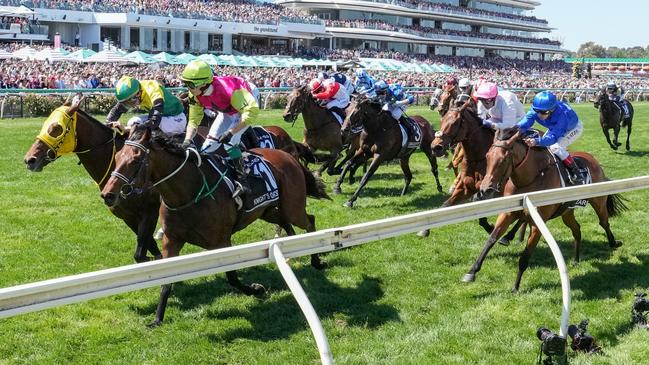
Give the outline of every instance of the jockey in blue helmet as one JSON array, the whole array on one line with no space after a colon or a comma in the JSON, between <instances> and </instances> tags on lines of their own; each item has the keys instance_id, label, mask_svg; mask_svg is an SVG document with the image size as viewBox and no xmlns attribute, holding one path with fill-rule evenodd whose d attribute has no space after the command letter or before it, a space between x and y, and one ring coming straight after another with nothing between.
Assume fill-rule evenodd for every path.
<instances>
[{"instance_id":1,"label":"jockey in blue helmet","mask_svg":"<svg viewBox=\"0 0 649 365\"><path fill-rule=\"evenodd\" d=\"M566 148L578 138L583 133L583 126L574 110L566 103L558 100L555 94L549 91L542 91L535 95L532 104L532 108L518 124L521 132L527 131L536 122L549 129L542 137L524 139L525 143L531 147L537 146L548 147L556 155L560 158L570 173L570 177L574 184L584 184L584 179L576 163Z\"/></svg>"},{"instance_id":2,"label":"jockey in blue helmet","mask_svg":"<svg viewBox=\"0 0 649 365\"><path fill-rule=\"evenodd\" d=\"M618 87L614 81L609 81L606 86L606 93L608 96L609 100L613 101L617 106L623 113L625 118L630 118L630 112L628 106L623 97L624 93L624 88Z\"/></svg>"},{"instance_id":3,"label":"jockey in blue helmet","mask_svg":"<svg viewBox=\"0 0 649 365\"><path fill-rule=\"evenodd\" d=\"M354 83L355 92L361 95L365 95L371 98L376 97L376 93L374 88L375 86L375 81L364 69L359 69L356 73L356 79Z\"/></svg>"},{"instance_id":4,"label":"jockey in blue helmet","mask_svg":"<svg viewBox=\"0 0 649 365\"><path fill-rule=\"evenodd\" d=\"M385 90L385 96L382 102L384 103L382 110L390 112L393 118L399 122L404 127L411 132L414 132L404 115L405 111L410 104L414 103L415 99L412 95L406 93L402 86L398 83L389 85ZM382 84L381 88L385 87Z\"/></svg>"}]
</instances>

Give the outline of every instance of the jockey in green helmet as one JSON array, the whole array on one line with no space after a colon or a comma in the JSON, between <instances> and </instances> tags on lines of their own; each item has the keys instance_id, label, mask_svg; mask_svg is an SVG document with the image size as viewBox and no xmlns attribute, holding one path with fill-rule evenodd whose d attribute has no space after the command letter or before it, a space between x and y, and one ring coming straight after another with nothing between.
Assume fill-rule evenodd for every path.
<instances>
[{"instance_id":1,"label":"jockey in green helmet","mask_svg":"<svg viewBox=\"0 0 649 365\"><path fill-rule=\"evenodd\" d=\"M138 107L143 110L148 111L148 114L134 117L129 120L127 124L128 127L138 124L149 122L154 126L159 128L166 133L173 134L184 133L187 121L182 104L179 99L168 91L165 87L155 80L145 80L139 81L131 76L122 76L115 86L115 94L118 102L110 111L107 118L109 124L116 127L121 126L118 121L122 114L126 112L130 109Z\"/></svg>"}]
</instances>

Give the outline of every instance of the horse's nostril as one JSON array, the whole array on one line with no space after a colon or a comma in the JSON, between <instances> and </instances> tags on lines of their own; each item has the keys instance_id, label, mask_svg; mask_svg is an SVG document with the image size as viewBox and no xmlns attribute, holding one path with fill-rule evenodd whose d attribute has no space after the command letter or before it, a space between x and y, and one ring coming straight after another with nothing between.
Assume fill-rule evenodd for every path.
<instances>
[{"instance_id":1,"label":"horse's nostril","mask_svg":"<svg viewBox=\"0 0 649 365\"><path fill-rule=\"evenodd\" d=\"M105 204L109 206L113 206L115 204L116 196L115 194L111 193L106 193L101 195L104 200Z\"/></svg>"}]
</instances>

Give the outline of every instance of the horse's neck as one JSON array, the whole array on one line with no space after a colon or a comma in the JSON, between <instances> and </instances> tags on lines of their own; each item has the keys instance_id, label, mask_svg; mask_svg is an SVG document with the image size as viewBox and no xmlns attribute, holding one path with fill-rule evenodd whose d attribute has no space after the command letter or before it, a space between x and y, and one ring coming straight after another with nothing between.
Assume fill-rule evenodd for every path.
<instances>
[{"instance_id":1,"label":"horse's neck","mask_svg":"<svg viewBox=\"0 0 649 365\"><path fill-rule=\"evenodd\" d=\"M108 180L108 175L115 169L114 158L117 149L123 145L122 140L119 144L115 141L108 143L113 137L113 132L107 128L103 128L99 123L89 119L83 113L77 113L77 123L76 132L77 144L76 149L79 160L94 181L102 188ZM125 138L120 136L121 140Z\"/></svg>"},{"instance_id":2,"label":"horse's neck","mask_svg":"<svg viewBox=\"0 0 649 365\"><path fill-rule=\"evenodd\" d=\"M466 120L472 116L464 116L466 124L469 129L465 141L461 142L468 160L480 160L484 159L493 142L494 137L494 133L492 129L482 127L478 121L478 119L473 118L470 120Z\"/></svg>"},{"instance_id":3,"label":"horse's neck","mask_svg":"<svg viewBox=\"0 0 649 365\"><path fill-rule=\"evenodd\" d=\"M363 127L368 134L376 135L380 133L384 133L397 125L397 123L394 119L390 114L386 112L382 113L378 112L375 117L363 118L362 121Z\"/></svg>"},{"instance_id":4,"label":"horse's neck","mask_svg":"<svg viewBox=\"0 0 649 365\"><path fill-rule=\"evenodd\" d=\"M224 198L223 193L226 185L221 176L216 173L205 159L203 161L205 167L197 167L194 163L189 161L185 162L185 158L160 149L150 149L151 177L151 183L154 184L168 177L167 179L156 186L165 204L170 207L178 207L187 204L195 199L200 192L206 192L218 185L212 193L213 197L218 197ZM225 166L219 166L220 170L225 172ZM185 164L179 171L175 172L184 162Z\"/></svg>"},{"instance_id":5,"label":"horse's neck","mask_svg":"<svg viewBox=\"0 0 649 365\"><path fill-rule=\"evenodd\" d=\"M303 117L306 129L316 129L330 122L329 118L330 119L334 118L328 110L320 107L311 99L307 99L303 112ZM338 124L337 122L334 123Z\"/></svg>"},{"instance_id":6,"label":"horse's neck","mask_svg":"<svg viewBox=\"0 0 649 365\"><path fill-rule=\"evenodd\" d=\"M521 159L514 161L514 165L512 169L511 179L513 184L518 188L525 188L531 190L541 190L535 187L549 182L551 178L559 172L555 169L550 167L554 165L554 159L551 152L545 148L530 148L526 146L521 142L517 142L515 148L521 151ZM544 177L539 176L542 172Z\"/></svg>"}]
</instances>

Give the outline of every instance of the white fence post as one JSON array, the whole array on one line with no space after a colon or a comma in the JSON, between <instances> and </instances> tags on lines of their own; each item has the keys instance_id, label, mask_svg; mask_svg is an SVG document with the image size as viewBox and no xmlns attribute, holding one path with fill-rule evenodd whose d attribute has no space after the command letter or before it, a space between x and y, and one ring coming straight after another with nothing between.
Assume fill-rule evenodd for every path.
<instances>
[{"instance_id":1,"label":"white fence post","mask_svg":"<svg viewBox=\"0 0 649 365\"><path fill-rule=\"evenodd\" d=\"M321 361L323 365L333 365L333 360L326 335L318 316L307 296L289 265L286 262L286 258L281 251L280 244L276 241L269 243L269 255L272 261L276 263L285 281L289 287L307 320L314 336L320 355Z\"/></svg>"},{"instance_id":2,"label":"white fence post","mask_svg":"<svg viewBox=\"0 0 649 365\"><path fill-rule=\"evenodd\" d=\"M570 306L570 287L569 278L565 262L559 247L545 223L539 214L535 206L530 198L527 195L524 199L525 205L536 226L541 232L551 250L558 267L559 271L562 289L562 311L560 329L559 335L567 339L569 322Z\"/></svg>"}]
</instances>

